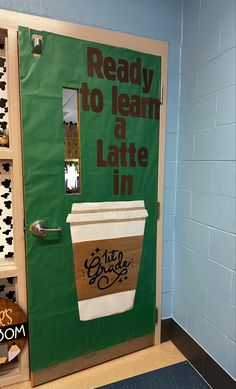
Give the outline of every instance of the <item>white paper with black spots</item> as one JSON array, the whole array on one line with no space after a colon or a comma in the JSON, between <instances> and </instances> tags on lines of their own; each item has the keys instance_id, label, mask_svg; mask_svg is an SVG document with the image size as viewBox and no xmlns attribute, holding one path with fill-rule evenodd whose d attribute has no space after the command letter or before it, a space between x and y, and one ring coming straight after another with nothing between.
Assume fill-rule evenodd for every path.
<instances>
[{"instance_id":1,"label":"white paper with black spots","mask_svg":"<svg viewBox=\"0 0 236 389\"><path fill-rule=\"evenodd\" d=\"M13 302L16 302L15 283L15 278L13 277L7 277L9 278L4 278L0 279L0 297L2 298L6 298Z\"/></svg>"},{"instance_id":2,"label":"white paper with black spots","mask_svg":"<svg viewBox=\"0 0 236 389\"><path fill-rule=\"evenodd\" d=\"M0 133L8 129L8 105L7 86L7 75L6 58L0 56Z\"/></svg>"},{"instance_id":3,"label":"white paper with black spots","mask_svg":"<svg viewBox=\"0 0 236 389\"><path fill-rule=\"evenodd\" d=\"M7 259L8 260L13 259L14 254L13 247L13 230L12 204L11 181L11 168L12 170L11 162L6 160L1 160L0 163L0 263Z\"/></svg>"}]
</instances>

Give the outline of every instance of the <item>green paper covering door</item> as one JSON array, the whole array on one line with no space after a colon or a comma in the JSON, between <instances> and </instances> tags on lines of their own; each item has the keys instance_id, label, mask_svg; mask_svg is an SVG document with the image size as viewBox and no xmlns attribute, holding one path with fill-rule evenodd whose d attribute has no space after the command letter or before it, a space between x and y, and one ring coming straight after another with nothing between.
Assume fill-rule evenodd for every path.
<instances>
[{"instance_id":1,"label":"green paper covering door","mask_svg":"<svg viewBox=\"0 0 236 389\"><path fill-rule=\"evenodd\" d=\"M19 31L20 79L21 87L25 207L29 321L31 371L35 372L47 367L101 350L153 333L155 328L156 254L156 240L158 152L159 106L161 57L111 46L71 38L21 27ZM80 320L70 227L66 219L71 212L72 204L94 203L121 202L142 201L148 214L146 220L134 307L126 312L88 320ZM78 89L80 118L80 177L81 193L67 194L65 186L65 153L62 99L63 88ZM29 230L31 223L41 219L50 227L60 226L63 232L54 232L42 238L33 235ZM42 36L42 55L32 55L32 37L35 33Z\"/></svg>"}]
</instances>

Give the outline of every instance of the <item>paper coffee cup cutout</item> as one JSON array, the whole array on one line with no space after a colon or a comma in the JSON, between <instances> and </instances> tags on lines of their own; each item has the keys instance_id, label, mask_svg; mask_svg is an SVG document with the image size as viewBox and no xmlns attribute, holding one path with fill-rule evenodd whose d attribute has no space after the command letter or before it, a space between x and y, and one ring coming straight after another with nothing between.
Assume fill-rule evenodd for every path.
<instances>
[{"instance_id":1,"label":"paper coffee cup cutout","mask_svg":"<svg viewBox=\"0 0 236 389\"><path fill-rule=\"evenodd\" d=\"M70 225L73 248L75 274L80 320L84 321L124 312L133 308L142 251L143 239L146 218L148 215L144 205L144 201L85 203L76 203L72 205L72 209L66 220Z\"/></svg>"}]
</instances>

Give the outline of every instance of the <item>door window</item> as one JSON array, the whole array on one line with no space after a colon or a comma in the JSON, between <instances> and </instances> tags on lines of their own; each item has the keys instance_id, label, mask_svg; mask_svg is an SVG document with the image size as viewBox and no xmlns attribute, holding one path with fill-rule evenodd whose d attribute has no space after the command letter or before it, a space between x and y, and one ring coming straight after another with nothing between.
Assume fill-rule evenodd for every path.
<instances>
[{"instance_id":1,"label":"door window","mask_svg":"<svg viewBox=\"0 0 236 389\"><path fill-rule=\"evenodd\" d=\"M73 193L81 193L81 181L80 177L81 173L80 164L80 133L79 112L79 108L78 89L73 89L63 88L63 113L64 133L65 155L65 181L66 193L70 194Z\"/></svg>"}]
</instances>

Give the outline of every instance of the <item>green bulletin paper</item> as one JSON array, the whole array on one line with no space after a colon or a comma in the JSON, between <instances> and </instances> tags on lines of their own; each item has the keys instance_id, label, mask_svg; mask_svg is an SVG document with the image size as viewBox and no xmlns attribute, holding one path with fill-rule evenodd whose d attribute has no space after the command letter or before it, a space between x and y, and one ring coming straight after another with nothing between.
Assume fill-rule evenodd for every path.
<instances>
[{"instance_id":1,"label":"green bulletin paper","mask_svg":"<svg viewBox=\"0 0 236 389\"><path fill-rule=\"evenodd\" d=\"M157 189L158 157L159 101L161 62L160 57L130 50L71 38L45 32L39 32L21 27L19 33L21 92L22 110L25 201L28 290L31 371L36 371L51 365L104 349L123 342L152 333L155 326L155 301ZM129 311L123 313L88 321L80 321L78 309L70 231L66 218L71 211L71 204L79 202L130 201L133 200L144 200L148 215L146 222L141 261L134 307ZM65 156L62 99L62 91L64 87L79 89L80 106L81 168L82 194L67 195L65 191L64 164ZM30 223L43 218L49 226L61 226L63 230L60 236L52 234L44 238L36 238L28 230ZM32 56L31 34L43 35L42 56Z\"/></svg>"}]
</instances>

